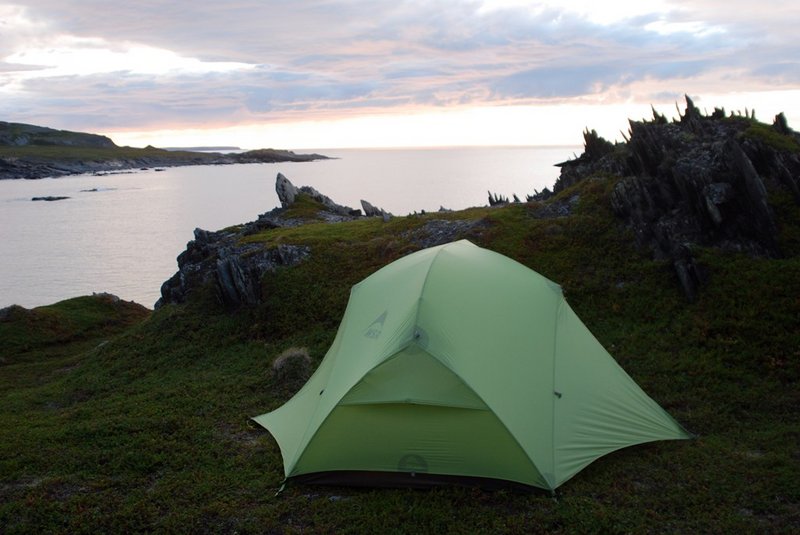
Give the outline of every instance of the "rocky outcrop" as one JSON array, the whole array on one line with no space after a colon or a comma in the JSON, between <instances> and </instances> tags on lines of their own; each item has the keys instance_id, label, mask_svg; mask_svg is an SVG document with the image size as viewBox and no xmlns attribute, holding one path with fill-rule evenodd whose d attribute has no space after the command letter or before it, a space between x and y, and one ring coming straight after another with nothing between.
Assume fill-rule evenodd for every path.
<instances>
[{"instance_id":1,"label":"rocky outcrop","mask_svg":"<svg viewBox=\"0 0 800 535\"><path fill-rule=\"evenodd\" d=\"M337 215L351 217L356 217L361 215L360 210L355 209L335 203L332 199L309 186L295 187L283 174L278 173L276 180L276 192L283 208L287 208L294 204L299 193L307 195L313 201L322 205L324 211Z\"/></svg>"},{"instance_id":2,"label":"rocky outcrop","mask_svg":"<svg viewBox=\"0 0 800 535\"><path fill-rule=\"evenodd\" d=\"M278 173L276 180L276 192L280 203L283 208L287 208L294 204L296 198L298 193L298 189L281 173Z\"/></svg>"},{"instance_id":3,"label":"rocky outcrop","mask_svg":"<svg viewBox=\"0 0 800 535\"><path fill-rule=\"evenodd\" d=\"M257 243L242 243L242 238L265 230L284 227L294 227L314 221L333 223L352 220L362 217L360 211L336 203L328 197L308 186L296 187L283 174L278 173L276 180L276 190L281 206L261 215L254 221L222 231L213 232L197 228L194 232L194 238L177 258L179 270L161 286L161 299L155 304L156 309L168 303L184 303L193 292L201 288L212 288L219 301L230 307L253 305L262 302L261 280L265 274L284 267L295 266L307 259L312 252L308 246L284 244L269 248ZM304 197L304 207L298 211L297 202Z\"/></svg>"},{"instance_id":4,"label":"rocky outcrop","mask_svg":"<svg viewBox=\"0 0 800 535\"><path fill-rule=\"evenodd\" d=\"M777 222L767 194L770 189L785 189L800 203L800 138L779 115L772 126L756 122L752 113L726 115L720 108L709 116L702 115L688 96L685 111L677 121L669 122L654 110L652 121L631 121L628 142L613 144L601 139L593 130L584 133L586 149L580 157L560 164L561 174L553 189L557 193L591 176L612 176L617 180L611 196L611 207L634 233L637 244L651 250L655 258L671 261L686 296L692 300L707 276L691 254L694 245L717 247L767 257L782 256L777 240Z\"/></svg>"},{"instance_id":5,"label":"rocky outcrop","mask_svg":"<svg viewBox=\"0 0 800 535\"><path fill-rule=\"evenodd\" d=\"M478 234L489 226L488 222L484 219L476 220L460 220L434 219L427 222L420 228L414 230L408 231L403 234L404 238L408 239L415 245L421 248L426 248L444 244Z\"/></svg>"},{"instance_id":6,"label":"rocky outcrop","mask_svg":"<svg viewBox=\"0 0 800 535\"><path fill-rule=\"evenodd\" d=\"M392 214L388 212L381 208L377 207L373 205L367 201L362 199L360 202L365 216L368 217L381 217L386 223L392 218Z\"/></svg>"},{"instance_id":7,"label":"rocky outcrop","mask_svg":"<svg viewBox=\"0 0 800 535\"><path fill-rule=\"evenodd\" d=\"M490 206L500 206L505 205L509 203L508 197L495 193L488 191L488 201Z\"/></svg>"},{"instance_id":8,"label":"rocky outcrop","mask_svg":"<svg viewBox=\"0 0 800 535\"><path fill-rule=\"evenodd\" d=\"M198 228L194 230L195 239L189 242L185 251L178 256L178 271L161 286L162 298L156 303L155 309L167 303L184 303L194 290L212 286L220 302L233 307L260 303L262 299L260 284L261 279L266 273L282 267L298 265L311 253L307 246L281 245L270 249L258 244L239 245L239 238L243 236L243 231L228 231L210 232Z\"/></svg>"}]
</instances>

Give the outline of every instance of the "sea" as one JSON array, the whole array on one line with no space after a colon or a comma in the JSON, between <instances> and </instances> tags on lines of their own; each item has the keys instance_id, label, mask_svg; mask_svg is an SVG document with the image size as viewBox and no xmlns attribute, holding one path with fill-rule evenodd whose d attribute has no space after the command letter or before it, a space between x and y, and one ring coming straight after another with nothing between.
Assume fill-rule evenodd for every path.
<instances>
[{"instance_id":1,"label":"sea","mask_svg":"<svg viewBox=\"0 0 800 535\"><path fill-rule=\"evenodd\" d=\"M320 149L296 151L321 153L333 159L312 162L181 167L130 171L103 175L81 175L39 180L0 180L0 308L13 304L30 308L97 292L107 292L151 308L160 296L160 285L177 271L176 257L193 237L193 229L215 230L251 221L280 204L275 191L276 173L282 173L297 186L309 185L343 205L359 209L361 198L395 215L488 205L488 192L525 200L526 195L553 185L560 171L553 165L575 157L583 148L574 146L553 147L492 147L401 149ZM59 201L32 201L33 197L64 196Z\"/></svg>"}]
</instances>

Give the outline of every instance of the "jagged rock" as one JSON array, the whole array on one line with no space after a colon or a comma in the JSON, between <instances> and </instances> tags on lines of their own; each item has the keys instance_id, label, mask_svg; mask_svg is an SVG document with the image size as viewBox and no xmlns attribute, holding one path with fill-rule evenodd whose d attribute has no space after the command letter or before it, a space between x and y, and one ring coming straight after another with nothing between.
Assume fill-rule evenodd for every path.
<instances>
[{"instance_id":1,"label":"jagged rock","mask_svg":"<svg viewBox=\"0 0 800 535\"><path fill-rule=\"evenodd\" d=\"M596 131L587 129L584 133L584 151L578 158L555 164L561 170L559 178L554 185L551 193L547 188L540 193L536 191L531 200L545 200L551 196L571 187L590 175L599 173L624 175L625 164L624 160L615 156L621 144L612 144L597 134Z\"/></svg>"},{"instance_id":2,"label":"jagged rock","mask_svg":"<svg viewBox=\"0 0 800 535\"><path fill-rule=\"evenodd\" d=\"M488 191L488 201L490 206L503 205L510 203L508 197L498 194L494 194L490 191Z\"/></svg>"},{"instance_id":3,"label":"jagged rock","mask_svg":"<svg viewBox=\"0 0 800 535\"><path fill-rule=\"evenodd\" d=\"M293 204L297 195L298 190L282 173L278 173L276 179L276 192L282 207L287 208Z\"/></svg>"},{"instance_id":4,"label":"jagged rock","mask_svg":"<svg viewBox=\"0 0 800 535\"><path fill-rule=\"evenodd\" d=\"M198 288L213 284L220 301L230 306L256 304L261 302L260 282L263 275L282 266L293 266L303 261L311 252L307 246L281 245L274 249L265 249L259 244L238 245L242 232L210 232L199 228L194 231L195 240L189 242L185 251L178 256L178 271L161 286L162 297L156 304L156 308L168 303L184 303L191 292Z\"/></svg>"},{"instance_id":5,"label":"jagged rock","mask_svg":"<svg viewBox=\"0 0 800 535\"><path fill-rule=\"evenodd\" d=\"M597 134L595 129L590 130L586 129L583 134L584 140L584 155L591 160L598 160L610 153L614 150L614 145Z\"/></svg>"},{"instance_id":6,"label":"jagged rock","mask_svg":"<svg viewBox=\"0 0 800 535\"><path fill-rule=\"evenodd\" d=\"M792 129L789 128L787 120L783 112L781 112L774 117L773 127L778 133L786 135L792 135L793 133Z\"/></svg>"},{"instance_id":7,"label":"jagged rock","mask_svg":"<svg viewBox=\"0 0 800 535\"><path fill-rule=\"evenodd\" d=\"M331 199L310 186L295 187L283 174L278 173L276 180L276 191L283 208L290 207L295 201L298 194L302 193L308 196L313 200L323 205L325 209L331 212L342 216L355 217L361 215L360 210L337 204Z\"/></svg>"},{"instance_id":8,"label":"jagged rock","mask_svg":"<svg viewBox=\"0 0 800 535\"><path fill-rule=\"evenodd\" d=\"M193 290L212 284L220 301L229 306L253 305L262 302L261 287L261 280L264 275L281 267L298 265L310 255L310 247L281 244L275 249L266 249L260 244L238 245L240 233L209 232L201 229L195 229L196 239L187 244L187 248L178 258L179 270L161 286L162 297L156 304L156 309L167 303L184 303Z\"/></svg>"},{"instance_id":9,"label":"jagged rock","mask_svg":"<svg viewBox=\"0 0 800 535\"><path fill-rule=\"evenodd\" d=\"M232 307L257 304L262 301L261 280L265 274L282 267L293 266L302 262L311 254L310 247L286 244L270 249L256 243L240 244L242 237L275 228L299 226L308 223L308 219L286 217L298 195L304 194L322 205L315 221L321 220L332 223L352 220L361 216L361 212L335 203L328 197L308 186L297 188L283 174L278 173L275 188L282 206L260 215L257 220L221 231L214 232L196 228L194 232L194 238L177 258L179 271L161 285L161 297L154 307L158 308L168 303L184 303L192 292L199 288L213 286L220 302ZM385 220L392 215L373 207Z\"/></svg>"},{"instance_id":10,"label":"jagged rock","mask_svg":"<svg viewBox=\"0 0 800 535\"><path fill-rule=\"evenodd\" d=\"M546 201L555 194L548 188L546 186L541 192L535 189L533 195L526 195L527 202L538 201Z\"/></svg>"},{"instance_id":11,"label":"jagged rock","mask_svg":"<svg viewBox=\"0 0 800 535\"><path fill-rule=\"evenodd\" d=\"M327 196L321 193L312 187L308 186L302 186L299 191L308 195L314 200L320 203L329 211L339 215L355 217L360 216L361 214L360 210L351 208L347 206L337 204Z\"/></svg>"},{"instance_id":12,"label":"jagged rock","mask_svg":"<svg viewBox=\"0 0 800 535\"><path fill-rule=\"evenodd\" d=\"M275 249L264 250L260 246L229 247L222 247L217 251L216 270L216 280L221 300L228 305L235 306L246 304L252 305L261 302L261 278L268 272L274 271L279 267L296 265L303 261L310 253L310 249L304 246L280 245Z\"/></svg>"},{"instance_id":13,"label":"jagged rock","mask_svg":"<svg viewBox=\"0 0 800 535\"><path fill-rule=\"evenodd\" d=\"M686 107L683 116L680 117L680 124L690 131L700 136L704 131L704 124L701 112L694 104L693 100L687 95L685 95Z\"/></svg>"},{"instance_id":14,"label":"jagged rock","mask_svg":"<svg viewBox=\"0 0 800 535\"><path fill-rule=\"evenodd\" d=\"M756 128L753 112L746 111L744 116L725 117L724 109L705 117L687 95L685 110L678 121L668 122L655 112L653 121L631 121L627 143L614 145L601 142L590 131L584 134L587 149L580 157L561 164L561 175L552 190L556 193L592 176L618 176L610 198L612 208L633 232L638 245L649 248L656 259L671 261L686 296L692 300L708 276L692 256L692 245L709 246L772 257L781 255L776 238L777 226L767 193L767 182L774 187L785 187L800 205L800 137L777 117L773 128L786 137L772 144L751 132ZM561 207L539 209L539 217L558 213Z\"/></svg>"},{"instance_id":15,"label":"jagged rock","mask_svg":"<svg viewBox=\"0 0 800 535\"><path fill-rule=\"evenodd\" d=\"M387 222L392 218L392 214L388 212L381 208L376 207L367 201L362 199L361 203L364 214L367 217L380 217L385 221L383 222Z\"/></svg>"}]
</instances>

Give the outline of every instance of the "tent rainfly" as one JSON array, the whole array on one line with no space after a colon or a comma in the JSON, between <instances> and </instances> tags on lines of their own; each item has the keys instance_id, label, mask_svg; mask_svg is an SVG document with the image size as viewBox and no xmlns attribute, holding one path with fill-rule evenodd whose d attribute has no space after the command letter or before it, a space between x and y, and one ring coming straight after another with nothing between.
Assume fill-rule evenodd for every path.
<instances>
[{"instance_id":1,"label":"tent rainfly","mask_svg":"<svg viewBox=\"0 0 800 535\"><path fill-rule=\"evenodd\" d=\"M282 454L286 479L298 481L383 486L454 484L478 484L482 486L533 486L552 491L596 459L617 449L650 441L689 438L688 434L670 415L642 391L593 336L568 305L559 286L516 261L463 240L418 251L389 264L354 286L337 335L315 373L298 393L278 409L253 419L273 434Z\"/></svg>"}]
</instances>

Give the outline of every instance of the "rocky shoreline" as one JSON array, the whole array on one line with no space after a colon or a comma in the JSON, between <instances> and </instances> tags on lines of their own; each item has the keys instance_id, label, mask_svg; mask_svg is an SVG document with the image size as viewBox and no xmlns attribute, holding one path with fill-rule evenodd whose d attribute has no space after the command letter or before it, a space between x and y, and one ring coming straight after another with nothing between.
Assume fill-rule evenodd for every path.
<instances>
[{"instance_id":1,"label":"rocky shoreline","mask_svg":"<svg viewBox=\"0 0 800 535\"><path fill-rule=\"evenodd\" d=\"M169 151L151 148L143 149L127 149L119 149L124 152L125 156L115 158L114 149L108 149L107 159L93 160L86 159L68 160L47 159L37 156L9 156L0 154L0 179L39 179L81 174L107 174L137 170L162 169L170 167L197 165L219 165L290 162L308 162L330 158L319 154L298 154L291 151L270 149L262 149L240 153L223 154L219 153L206 153L182 151ZM132 150L143 151L140 155L130 156Z\"/></svg>"},{"instance_id":2,"label":"rocky shoreline","mask_svg":"<svg viewBox=\"0 0 800 535\"><path fill-rule=\"evenodd\" d=\"M301 226L313 222L338 223L373 217L389 222L393 215L365 200L360 200L363 211L339 204L310 186L297 187L280 172L276 178L276 190L281 206L258 216L255 221L214 232L197 228L193 231L195 239L187 243L186 250L177 257L178 271L161 286L161 297L154 307L158 309L165 304L185 303L192 292L211 285L219 301L230 307L261 303L261 280L265 274L281 268L295 266L306 260L312 252L310 247L303 245L281 244L274 248L266 248L259 244L241 242L243 237L269 229ZM408 237L417 247L422 248L449 242L484 224L481 220L469 221L434 219L429 221L414 235ZM304 204L312 207L311 216L298 214L298 205Z\"/></svg>"},{"instance_id":3,"label":"rocky shoreline","mask_svg":"<svg viewBox=\"0 0 800 535\"><path fill-rule=\"evenodd\" d=\"M288 150L260 149L237 153L161 149L150 146L143 148L121 147L105 136L79 132L73 132L26 124L0 121L0 179L31 179L50 178L80 174L106 174L151 169L162 170L167 167L198 165L218 165L289 162L306 162L330 158L319 154L298 154Z\"/></svg>"}]
</instances>

